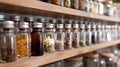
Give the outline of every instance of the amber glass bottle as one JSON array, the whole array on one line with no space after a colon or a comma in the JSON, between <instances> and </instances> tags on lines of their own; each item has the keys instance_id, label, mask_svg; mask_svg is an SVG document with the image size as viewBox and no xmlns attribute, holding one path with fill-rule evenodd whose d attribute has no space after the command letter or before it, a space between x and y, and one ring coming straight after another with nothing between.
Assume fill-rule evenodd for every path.
<instances>
[{"instance_id":1,"label":"amber glass bottle","mask_svg":"<svg viewBox=\"0 0 120 67\"><path fill-rule=\"evenodd\" d=\"M43 45L43 37L44 35L42 30L43 24L43 23L42 23L37 22L33 23L33 30L31 34L31 48L32 56L40 56L44 54Z\"/></svg>"}]
</instances>

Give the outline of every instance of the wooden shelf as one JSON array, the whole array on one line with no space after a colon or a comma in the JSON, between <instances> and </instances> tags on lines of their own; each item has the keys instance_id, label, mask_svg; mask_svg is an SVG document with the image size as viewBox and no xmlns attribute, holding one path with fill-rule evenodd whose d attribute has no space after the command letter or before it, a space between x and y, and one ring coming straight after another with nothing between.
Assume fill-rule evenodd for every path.
<instances>
[{"instance_id":1,"label":"wooden shelf","mask_svg":"<svg viewBox=\"0 0 120 67\"><path fill-rule=\"evenodd\" d=\"M50 63L64 59L69 58L74 56L83 54L96 50L104 48L115 45L120 43L120 40L116 40L114 41L103 43L98 44L90 46L77 48L76 49L68 50L63 51L59 52L52 53L43 55L43 56L34 57L26 59L22 59L18 60L15 62L8 63L2 64L0 64L0 67L9 67L7 66L12 67L33 67L40 66Z\"/></svg>"},{"instance_id":2,"label":"wooden shelf","mask_svg":"<svg viewBox=\"0 0 120 67\"><path fill-rule=\"evenodd\" d=\"M35 15L39 15L43 16L42 15L46 16L59 17L62 15L60 14L64 14L68 17L76 18L75 17L75 16L91 18L96 19L108 21L115 22L120 22L120 20L118 18L114 18L106 16L95 14L90 13L82 11L69 8L59 6L47 3L42 2L35 0L12 0L14 1L8 0L0 0L0 11L2 12L15 13L26 14ZM70 15L72 16L69 16Z\"/></svg>"}]
</instances>

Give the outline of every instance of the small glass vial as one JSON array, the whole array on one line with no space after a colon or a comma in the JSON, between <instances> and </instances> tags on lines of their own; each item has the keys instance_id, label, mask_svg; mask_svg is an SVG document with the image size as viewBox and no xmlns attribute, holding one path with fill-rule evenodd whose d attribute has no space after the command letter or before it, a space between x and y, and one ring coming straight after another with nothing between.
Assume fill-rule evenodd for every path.
<instances>
[{"instance_id":1,"label":"small glass vial","mask_svg":"<svg viewBox=\"0 0 120 67\"><path fill-rule=\"evenodd\" d=\"M65 33L63 31L63 24L61 20L58 20L56 26L56 33L55 46L56 51L63 51L64 49L64 45Z\"/></svg>"},{"instance_id":2,"label":"small glass vial","mask_svg":"<svg viewBox=\"0 0 120 67\"><path fill-rule=\"evenodd\" d=\"M91 26L89 23L88 26L87 24L85 30L86 28L86 45L90 46L92 43L91 36L92 38Z\"/></svg>"},{"instance_id":3,"label":"small glass vial","mask_svg":"<svg viewBox=\"0 0 120 67\"><path fill-rule=\"evenodd\" d=\"M106 40L106 36L105 25L102 25L102 30L101 28L102 32L102 42L105 42Z\"/></svg>"},{"instance_id":4,"label":"small glass vial","mask_svg":"<svg viewBox=\"0 0 120 67\"><path fill-rule=\"evenodd\" d=\"M32 27L34 19L34 18L30 16L31 17L26 17L24 18L24 22L28 22L29 24L29 31L27 32L31 33L32 31Z\"/></svg>"},{"instance_id":5,"label":"small glass vial","mask_svg":"<svg viewBox=\"0 0 120 67\"><path fill-rule=\"evenodd\" d=\"M34 56L40 56L44 54L44 50L43 41L44 37L43 39L44 35L42 27L43 29L43 23L38 22L34 22L36 23L33 23L33 31L31 33L31 55Z\"/></svg>"},{"instance_id":6,"label":"small glass vial","mask_svg":"<svg viewBox=\"0 0 120 67\"><path fill-rule=\"evenodd\" d=\"M80 37L79 35L80 39L79 37L80 42L81 43L79 43L81 47L87 46L86 45L86 35L85 28L85 24L80 24Z\"/></svg>"},{"instance_id":7,"label":"small glass vial","mask_svg":"<svg viewBox=\"0 0 120 67\"><path fill-rule=\"evenodd\" d=\"M102 58L100 58L99 65L99 67L106 67L106 61Z\"/></svg>"},{"instance_id":8,"label":"small glass vial","mask_svg":"<svg viewBox=\"0 0 120 67\"><path fill-rule=\"evenodd\" d=\"M103 15L104 13L104 4L99 0L98 1L98 14L99 14Z\"/></svg>"},{"instance_id":9,"label":"small glass vial","mask_svg":"<svg viewBox=\"0 0 120 67\"><path fill-rule=\"evenodd\" d=\"M1 36L1 40L0 45L1 43L0 47L1 59L2 64L3 63L10 62L12 62L16 60L16 56L15 52L16 54L15 49L15 44L16 46L15 41L16 43L15 39L14 28L14 22L12 21L4 21L3 24L3 34Z\"/></svg>"},{"instance_id":10,"label":"small glass vial","mask_svg":"<svg viewBox=\"0 0 120 67\"><path fill-rule=\"evenodd\" d=\"M97 25L97 43L101 43L102 41L102 36L101 25Z\"/></svg>"},{"instance_id":11,"label":"small glass vial","mask_svg":"<svg viewBox=\"0 0 120 67\"><path fill-rule=\"evenodd\" d=\"M83 0L79 0L78 3L79 1L78 6L79 10L84 10L84 5L85 5Z\"/></svg>"},{"instance_id":12,"label":"small glass vial","mask_svg":"<svg viewBox=\"0 0 120 67\"><path fill-rule=\"evenodd\" d=\"M94 23L92 26L92 44L96 44L97 42L97 36L96 25Z\"/></svg>"},{"instance_id":13,"label":"small glass vial","mask_svg":"<svg viewBox=\"0 0 120 67\"><path fill-rule=\"evenodd\" d=\"M112 39L111 32L110 28L112 27L110 25L106 25L106 41L111 41Z\"/></svg>"},{"instance_id":14,"label":"small glass vial","mask_svg":"<svg viewBox=\"0 0 120 67\"><path fill-rule=\"evenodd\" d=\"M90 1L90 11L92 14L94 7L94 2L91 0Z\"/></svg>"},{"instance_id":15,"label":"small glass vial","mask_svg":"<svg viewBox=\"0 0 120 67\"><path fill-rule=\"evenodd\" d=\"M64 48L67 49L72 49L72 38L71 25L71 20L69 21L70 20L66 20L64 28L65 28L65 35Z\"/></svg>"},{"instance_id":16,"label":"small glass vial","mask_svg":"<svg viewBox=\"0 0 120 67\"><path fill-rule=\"evenodd\" d=\"M70 8L71 6L71 0L64 0L64 6Z\"/></svg>"},{"instance_id":17,"label":"small glass vial","mask_svg":"<svg viewBox=\"0 0 120 67\"><path fill-rule=\"evenodd\" d=\"M73 48L77 48L80 47L79 42L79 36L80 34L79 29L79 25L77 20L75 21L73 21L72 28L72 33L73 31L72 36L72 46Z\"/></svg>"},{"instance_id":18,"label":"small glass vial","mask_svg":"<svg viewBox=\"0 0 120 67\"><path fill-rule=\"evenodd\" d=\"M16 41L17 53L17 57L20 58L29 58L31 55L31 37L29 33L29 24L26 22L20 22L19 31L18 35L16 37Z\"/></svg>"},{"instance_id":19,"label":"small glass vial","mask_svg":"<svg viewBox=\"0 0 120 67\"><path fill-rule=\"evenodd\" d=\"M90 12L90 1L88 0L84 0L85 6L84 10L87 12Z\"/></svg>"},{"instance_id":20,"label":"small glass vial","mask_svg":"<svg viewBox=\"0 0 120 67\"><path fill-rule=\"evenodd\" d=\"M79 0L71 0L71 8L78 9L79 9Z\"/></svg>"},{"instance_id":21,"label":"small glass vial","mask_svg":"<svg viewBox=\"0 0 120 67\"><path fill-rule=\"evenodd\" d=\"M84 59L82 57L78 56L70 58L64 60L64 67L83 67L82 59Z\"/></svg>"},{"instance_id":22,"label":"small glass vial","mask_svg":"<svg viewBox=\"0 0 120 67\"><path fill-rule=\"evenodd\" d=\"M55 48L55 37L54 28L54 24L48 23L46 25L46 31L45 31L43 43L44 43L44 51L48 53L55 52L56 51Z\"/></svg>"},{"instance_id":23,"label":"small glass vial","mask_svg":"<svg viewBox=\"0 0 120 67\"><path fill-rule=\"evenodd\" d=\"M16 35L19 31L19 26L20 20L20 16L16 15L11 15L10 18L11 21L14 21L15 29L15 33Z\"/></svg>"}]
</instances>

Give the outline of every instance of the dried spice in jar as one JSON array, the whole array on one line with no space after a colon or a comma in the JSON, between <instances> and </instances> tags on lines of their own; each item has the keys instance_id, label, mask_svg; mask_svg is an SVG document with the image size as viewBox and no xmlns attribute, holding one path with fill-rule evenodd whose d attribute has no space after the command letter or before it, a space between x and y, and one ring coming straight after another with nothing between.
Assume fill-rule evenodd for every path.
<instances>
[{"instance_id":1,"label":"dried spice in jar","mask_svg":"<svg viewBox=\"0 0 120 67\"><path fill-rule=\"evenodd\" d=\"M67 49L72 49L72 38L71 25L71 20L66 20L65 25L65 35L64 48Z\"/></svg>"},{"instance_id":2,"label":"dried spice in jar","mask_svg":"<svg viewBox=\"0 0 120 67\"><path fill-rule=\"evenodd\" d=\"M55 48L55 34L53 30L54 28L54 24L48 23L46 25L46 30L44 36L43 45L44 43L44 51L48 53L55 52L56 51Z\"/></svg>"},{"instance_id":3,"label":"dried spice in jar","mask_svg":"<svg viewBox=\"0 0 120 67\"><path fill-rule=\"evenodd\" d=\"M85 28L85 24L80 24L80 35L79 39L80 37L80 42L79 43L81 47L87 46L86 45L86 35Z\"/></svg>"},{"instance_id":4,"label":"dried spice in jar","mask_svg":"<svg viewBox=\"0 0 120 67\"><path fill-rule=\"evenodd\" d=\"M16 40L17 54L18 58L29 58L31 55L31 37L29 33L28 34L29 24L26 22L21 22L19 27L19 31L20 30L18 35L16 36Z\"/></svg>"},{"instance_id":5,"label":"dried spice in jar","mask_svg":"<svg viewBox=\"0 0 120 67\"><path fill-rule=\"evenodd\" d=\"M79 42L79 33L80 35L79 29L79 25L77 20L75 21L73 21L72 28L72 33L73 31L72 36L72 47L76 48L80 47Z\"/></svg>"},{"instance_id":6,"label":"dried spice in jar","mask_svg":"<svg viewBox=\"0 0 120 67\"><path fill-rule=\"evenodd\" d=\"M4 21L3 24L3 34L1 36L0 45L1 43L0 47L0 51L1 55L0 61L3 63L10 62L12 62L16 60L16 56L15 53L16 55L15 48L15 44L16 46L15 41L14 27L14 22L12 21Z\"/></svg>"},{"instance_id":7,"label":"dried spice in jar","mask_svg":"<svg viewBox=\"0 0 120 67\"><path fill-rule=\"evenodd\" d=\"M64 50L64 45L65 33L63 31L63 24L61 20L58 20L56 26L57 24L56 29L56 34L55 43L55 47L56 51L60 51Z\"/></svg>"},{"instance_id":8,"label":"dried spice in jar","mask_svg":"<svg viewBox=\"0 0 120 67\"><path fill-rule=\"evenodd\" d=\"M71 8L78 9L79 9L79 0L71 0Z\"/></svg>"},{"instance_id":9,"label":"dried spice in jar","mask_svg":"<svg viewBox=\"0 0 120 67\"><path fill-rule=\"evenodd\" d=\"M69 7L70 9L71 5L71 0L64 0L64 5L65 7Z\"/></svg>"}]
</instances>

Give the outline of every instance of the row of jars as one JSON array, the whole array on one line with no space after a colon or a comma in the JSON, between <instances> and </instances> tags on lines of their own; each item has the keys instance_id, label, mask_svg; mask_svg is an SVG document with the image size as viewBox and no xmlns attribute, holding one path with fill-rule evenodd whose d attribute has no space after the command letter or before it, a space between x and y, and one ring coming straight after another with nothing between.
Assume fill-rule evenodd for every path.
<instances>
[{"instance_id":1,"label":"row of jars","mask_svg":"<svg viewBox=\"0 0 120 67\"><path fill-rule=\"evenodd\" d=\"M119 67L119 62L118 57L113 54L114 53L103 53L99 54L97 53L88 53L90 54L86 54L82 56L78 56L66 59L56 62L43 66L40 67Z\"/></svg>"},{"instance_id":2,"label":"row of jars","mask_svg":"<svg viewBox=\"0 0 120 67\"><path fill-rule=\"evenodd\" d=\"M117 17L117 9L113 4L112 0L108 1L96 0L42 0L40 1L51 3L57 5L64 6L65 7L72 8L80 10L83 10L87 12L95 13L109 16L113 17Z\"/></svg>"},{"instance_id":3,"label":"row of jars","mask_svg":"<svg viewBox=\"0 0 120 67\"><path fill-rule=\"evenodd\" d=\"M37 21L34 22L32 17L26 17L25 16L24 21L20 21L20 16L14 16L16 15L10 16L10 19L4 20L4 15L0 15L0 53L0 62L4 63L5 62L11 62L16 60L16 58L28 58L31 56L40 56L44 54L45 53L43 52L48 53L59 51L62 51L66 49L70 49L75 48L89 46L93 44L109 41L118 39L118 34L120 31L118 31L118 27L117 25L113 25L97 24L96 23L90 24L88 24L93 22L94 21L90 21L87 23L80 23L83 21L79 21L79 23L77 20L71 21L73 20L57 20L56 22L52 19L50 19L48 23L45 23L44 18L37 18ZM112 35L113 34L115 35Z\"/></svg>"}]
</instances>

